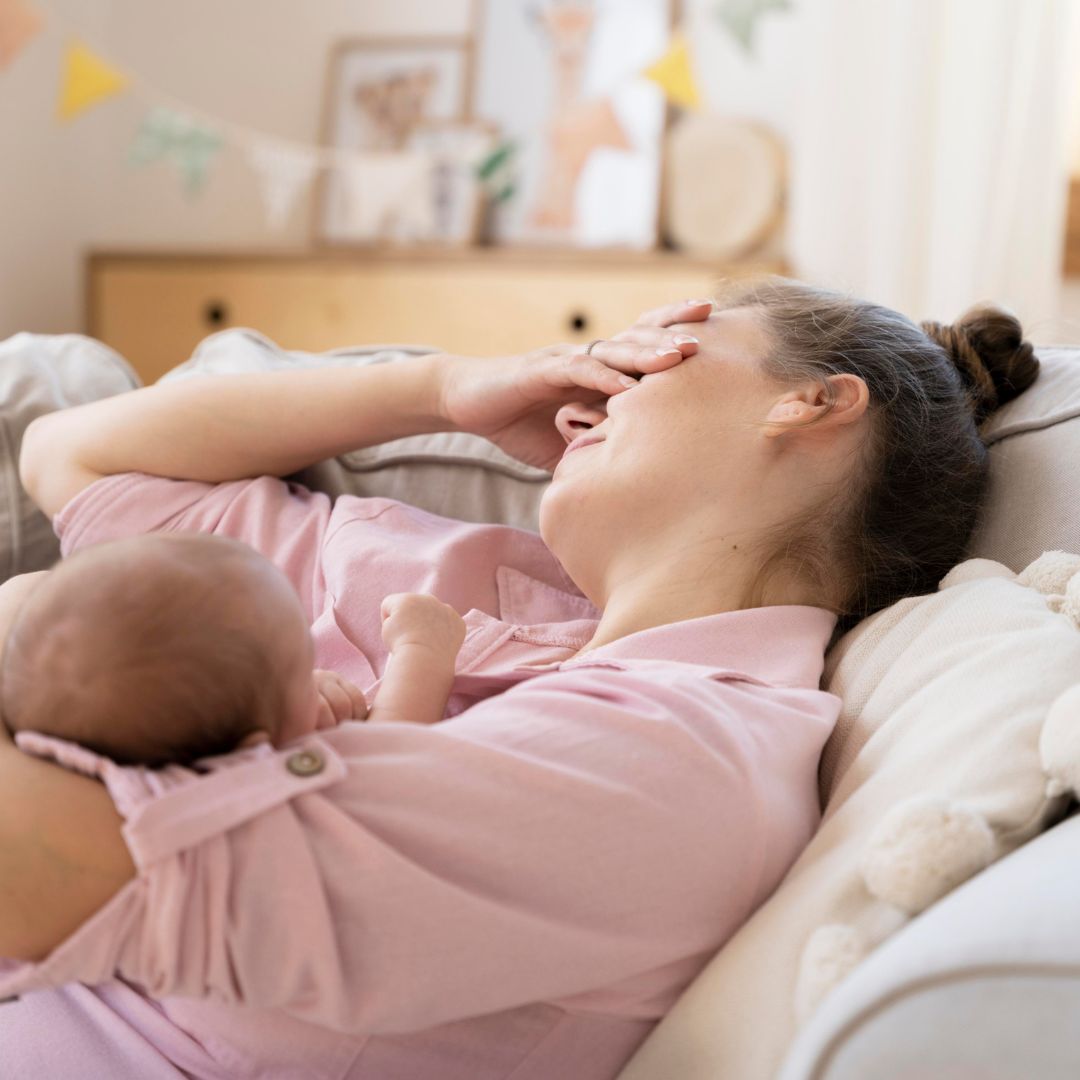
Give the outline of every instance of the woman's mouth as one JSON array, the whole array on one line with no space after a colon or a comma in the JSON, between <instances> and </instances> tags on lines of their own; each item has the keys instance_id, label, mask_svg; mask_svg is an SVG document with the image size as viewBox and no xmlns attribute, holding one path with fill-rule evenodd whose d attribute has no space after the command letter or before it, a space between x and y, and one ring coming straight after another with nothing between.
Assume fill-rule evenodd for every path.
<instances>
[{"instance_id":1,"label":"woman's mouth","mask_svg":"<svg viewBox=\"0 0 1080 1080\"><path fill-rule=\"evenodd\" d=\"M564 457L571 452L586 446L598 444L603 441L602 437L590 435L583 435L572 441L566 448L562 457Z\"/></svg>"}]
</instances>

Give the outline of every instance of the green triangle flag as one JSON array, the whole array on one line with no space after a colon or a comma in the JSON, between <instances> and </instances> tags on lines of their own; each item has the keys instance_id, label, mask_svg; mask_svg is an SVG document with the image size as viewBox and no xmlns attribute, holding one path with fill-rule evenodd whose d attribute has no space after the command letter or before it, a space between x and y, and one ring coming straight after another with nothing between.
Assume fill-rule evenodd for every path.
<instances>
[{"instance_id":1,"label":"green triangle flag","mask_svg":"<svg viewBox=\"0 0 1080 1080\"><path fill-rule=\"evenodd\" d=\"M749 55L753 53L754 35L759 20L762 16L771 12L783 12L792 10L790 0L720 0L716 8L716 16Z\"/></svg>"},{"instance_id":2,"label":"green triangle flag","mask_svg":"<svg viewBox=\"0 0 1080 1080\"><path fill-rule=\"evenodd\" d=\"M159 107L151 111L144 119L129 152L129 162L134 165L143 165L160 160L170 160L181 174L187 194L192 197L200 193L207 181L209 170L224 144L222 137L211 128L189 117L166 108Z\"/></svg>"}]
</instances>

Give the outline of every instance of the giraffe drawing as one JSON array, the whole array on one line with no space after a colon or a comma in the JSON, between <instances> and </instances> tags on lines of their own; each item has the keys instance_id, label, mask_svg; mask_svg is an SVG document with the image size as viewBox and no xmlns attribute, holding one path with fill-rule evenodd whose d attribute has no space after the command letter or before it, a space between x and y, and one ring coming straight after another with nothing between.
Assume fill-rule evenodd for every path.
<instances>
[{"instance_id":1,"label":"giraffe drawing","mask_svg":"<svg viewBox=\"0 0 1080 1080\"><path fill-rule=\"evenodd\" d=\"M537 14L539 24L552 48L555 93L551 118L545 133L546 156L539 193L529 216L529 225L539 229L560 233L570 232L574 224L574 196L580 176L591 153L601 145L630 150L630 144L608 97L585 101L582 95L585 58L597 16L590 0L550 0Z\"/></svg>"}]
</instances>

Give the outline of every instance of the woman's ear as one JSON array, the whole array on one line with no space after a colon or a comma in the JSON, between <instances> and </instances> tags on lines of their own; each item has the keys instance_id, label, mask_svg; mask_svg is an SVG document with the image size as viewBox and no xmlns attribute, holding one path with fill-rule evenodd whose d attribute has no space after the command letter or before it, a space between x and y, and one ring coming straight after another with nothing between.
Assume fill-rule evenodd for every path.
<instances>
[{"instance_id":1,"label":"woman's ear","mask_svg":"<svg viewBox=\"0 0 1080 1080\"><path fill-rule=\"evenodd\" d=\"M856 422L865 414L869 404L869 391L862 377L849 373L829 375L826 381L831 385L836 401L830 410L826 390L822 382L808 383L787 392L773 404L765 420L772 426L763 433L766 437L775 437L808 425L813 420L813 430L820 431Z\"/></svg>"}]
</instances>

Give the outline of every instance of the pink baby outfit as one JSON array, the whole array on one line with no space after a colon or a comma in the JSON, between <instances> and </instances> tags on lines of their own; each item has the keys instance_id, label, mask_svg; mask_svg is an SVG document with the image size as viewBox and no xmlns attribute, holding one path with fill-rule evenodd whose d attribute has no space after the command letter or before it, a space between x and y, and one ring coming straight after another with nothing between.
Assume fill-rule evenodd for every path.
<instances>
[{"instance_id":1,"label":"pink baby outfit","mask_svg":"<svg viewBox=\"0 0 1080 1080\"><path fill-rule=\"evenodd\" d=\"M453 521L386 498L329 498L270 478L217 485L124 475L99 481L76 497L55 520L65 553L111 538L161 530L214 532L251 542L289 575L311 614L319 667L336 669L372 696L388 657L380 636L380 601L387 592L430 591L464 614L468 629L445 719L438 724L348 723L276 751L266 745L211 760L206 770L121 768L67 744L29 737L25 747L102 777L119 810L139 875L41 965L0 962L0 997L23 995L0 1009L0 1074L23 1077L362 1078L366 1080L600 1080L614 1075L707 961L774 889L820 823L816 776L819 754L838 716L839 700L817 688L835 616L812 606L783 606L719 614L644 630L569 660L590 638L599 615L536 534L511 527Z\"/></svg>"}]
</instances>

